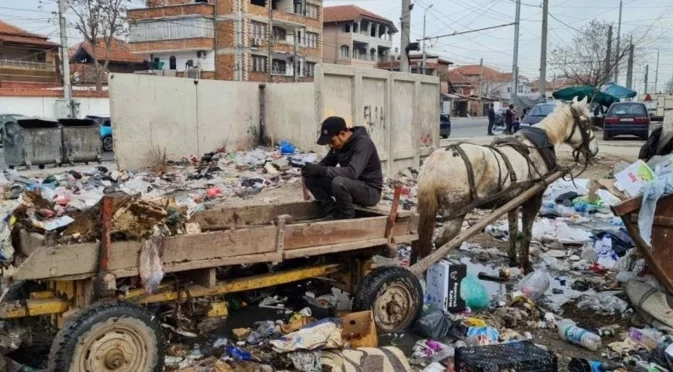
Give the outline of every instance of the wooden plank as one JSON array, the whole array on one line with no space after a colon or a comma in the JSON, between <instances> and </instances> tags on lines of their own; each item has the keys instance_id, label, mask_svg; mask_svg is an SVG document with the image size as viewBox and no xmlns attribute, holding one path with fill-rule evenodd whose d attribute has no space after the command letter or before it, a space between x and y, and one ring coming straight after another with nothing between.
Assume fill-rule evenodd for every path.
<instances>
[{"instance_id":1,"label":"wooden plank","mask_svg":"<svg viewBox=\"0 0 673 372\"><path fill-rule=\"evenodd\" d=\"M408 244L413 242L414 241L418 240L419 236L415 234L411 235L397 236L392 238L392 243L397 244Z\"/></svg>"},{"instance_id":2,"label":"wooden plank","mask_svg":"<svg viewBox=\"0 0 673 372\"><path fill-rule=\"evenodd\" d=\"M639 197L632 198L624 201L616 205L611 208L613 212L617 216L622 216L626 214L637 210L641 207L642 201L642 196L637 196Z\"/></svg>"},{"instance_id":3,"label":"wooden plank","mask_svg":"<svg viewBox=\"0 0 673 372\"><path fill-rule=\"evenodd\" d=\"M306 257L319 255L350 251L384 245L388 243L388 239L384 238L370 239L372 240L349 242L345 243L321 246L297 249L289 251L285 250L284 257L285 259L289 259Z\"/></svg>"},{"instance_id":4,"label":"wooden plank","mask_svg":"<svg viewBox=\"0 0 673 372\"><path fill-rule=\"evenodd\" d=\"M203 266L204 261L222 262L237 256L247 256L273 252L275 248L276 227L272 226L260 228L213 232L191 235L185 235L165 238L162 259L165 270L173 268L196 269L210 266ZM98 262L98 244L94 243L63 245L55 247L44 247L37 250L25 260L12 277L16 280L39 279L96 273ZM142 242L137 241L113 242L110 250L109 263L109 270L118 277L137 276L137 270ZM181 265L192 261L199 263L194 265Z\"/></svg>"},{"instance_id":5,"label":"wooden plank","mask_svg":"<svg viewBox=\"0 0 673 372\"><path fill-rule=\"evenodd\" d=\"M285 251L303 248L330 245L351 242L363 241L385 237L385 229L387 221L387 216L375 217L310 223L287 225L286 232Z\"/></svg>"},{"instance_id":6,"label":"wooden plank","mask_svg":"<svg viewBox=\"0 0 673 372\"><path fill-rule=\"evenodd\" d=\"M547 186L567 173L564 171L557 171L545 179L544 182L540 182L531 187L488 215L481 219L475 224L468 229L460 233L453 239L437 249L434 252L417 262L409 268L411 272L418 276L425 272L431 265L444 258L452 250L459 246L466 240L472 236L480 232L488 225L499 219L503 215L517 208L530 198L543 191ZM570 172L574 166L569 169Z\"/></svg>"},{"instance_id":7,"label":"wooden plank","mask_svg":"<svg viewBox=\"0 0 673 372\"><path fill-rule=\"evenodd\" d=\"M250 225L270 225L277 216L285 214L290 215L294 221L313 219L319 218L323 216L323 212L317 202L298 202L294 203L289 203L270 205L256 205L236 208L226 207L208 210L196 213L189 222L198 222L203 230L210 230L216 227L219 229L239 227Z\"/></svg>"}]
</instances>

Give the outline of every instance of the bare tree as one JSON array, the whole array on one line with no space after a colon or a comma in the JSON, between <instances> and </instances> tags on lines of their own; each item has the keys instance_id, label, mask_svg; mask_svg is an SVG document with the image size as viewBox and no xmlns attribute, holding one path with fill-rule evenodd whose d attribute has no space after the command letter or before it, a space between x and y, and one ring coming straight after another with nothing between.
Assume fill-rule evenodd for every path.
<instances>
[{"instance_id":1,"label":"bare tree","mask_svg":"<svg viewBox=\"0 0 673 372\"><path fill-rule=\"evenodd\" d=\"M85 42L90 43L95 75L96 89L101 91L109 63L109 55L117 37L124 37L128 31L126 19L128 6L132 0L65 0L68 18L68 26L72 27L80 33ZM54 0L44 0L49 2Z\"/></svg>"},{"instance_id":2,"label":"bare tree","mask_svg":"<svg viewBox=\"0 0 673 372\"><path fill-rule=\"evenodd\" d=\"M628 55L628 44L621 45L619 50L616 50L616 45L612 42L612 50L608 59L608 23L593 20L580 29L568 45L558 45L553 47L550 54L550 65L559 70L564 78L577 85L589 85L598 87L610 81L614 73L616 67L624 63L625 59ZM628 37L621 37L628 41Z\"/></svg>"}]
</instances>

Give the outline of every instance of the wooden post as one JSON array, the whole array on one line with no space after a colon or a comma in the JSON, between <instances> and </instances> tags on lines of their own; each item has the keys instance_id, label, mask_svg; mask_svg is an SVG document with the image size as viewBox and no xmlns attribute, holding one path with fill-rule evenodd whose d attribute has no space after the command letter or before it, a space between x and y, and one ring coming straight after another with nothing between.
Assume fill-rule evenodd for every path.
<instances>
[{"instance_id":1,"label":"wooden post","mask_svg":"<svg viewBox=\"0 0 673 372\"><path fill-rule=\"evenodd\" d=\"M459 246L470 237L480 232L489 224L497 220L503 215L517 208L530 198L546 189L548 185L560 178L567 173L565 170L559 170L533 186L487 216L480 219L475 225L464 231L447 243L435 250L434 252L420 260L410 267L410 271L418 276L425 272L429 267L443 258L454 249Z\"/></svg>"},{"instance_id":2,"label":"wooden post","mask_svg":"<svg viewBox=\"0 0 673 372\"><path fill-rule=\"evenodd\" d=\"M109 252L111 244L112 216L114 210L113 205L113 198L109 196L104 196L102 200L101 221L101 239L99 251L99 260L97 280L95 288L96 298L102 298L109 294L109 289L116 287L112 282L114 281L114 277L109 274Z\"/></svg>"}]
</instances>

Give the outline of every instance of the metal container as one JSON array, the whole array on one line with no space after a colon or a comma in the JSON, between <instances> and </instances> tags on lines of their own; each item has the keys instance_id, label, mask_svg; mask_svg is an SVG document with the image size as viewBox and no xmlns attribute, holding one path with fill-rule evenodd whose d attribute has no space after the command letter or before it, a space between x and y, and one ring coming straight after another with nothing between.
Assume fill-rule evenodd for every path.
<instances>
[{"instance_id":1,"label":"metal container","mask_svg":"<svg viewBox=\"0 0 673 372\"><path fill-rule=\"evenodd\" d=\"M29 168L33 165L38 165L42 167L48 164L60 165L62 156L62 141L61 128L59 122L32 118L26 119L10 120L2 123L4 135L2 139L4 147L4 155L6 164L11 168L19 166L26 166Z\"/></svg>"},{"instance_id":2,"label":"metal container","mask_svg":"<svg viewBox=\"0 0 673 372\"><path fill-rule=\"evenodd\" d=\"M58 119L59 122L62 126L62 137L63 163L68 163L97 161L100 162L102 158L102 144L100 136L100 126L96 121L89 119Z\"/></svg>"}]
</instances>

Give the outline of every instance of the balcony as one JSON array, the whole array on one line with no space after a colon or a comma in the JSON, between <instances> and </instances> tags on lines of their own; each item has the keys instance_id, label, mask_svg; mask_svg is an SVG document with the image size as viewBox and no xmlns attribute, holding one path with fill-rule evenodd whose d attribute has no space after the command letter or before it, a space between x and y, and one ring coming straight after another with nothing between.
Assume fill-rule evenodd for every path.
<instances>
[{"instance_id":1,"label":"balcony","mask_svg":"<svg viewBox=\"0 0 673 372\"><path fill-rule=\"evenodd\" d=\"M214 38L214 23L212 19L201 17L191 17L187 18L182 18L178 20L161 20L139 21L130 25L130 32L129 41L132 43L155 41L176 40L198 38Z\"/></svg>"}]
</instances>

